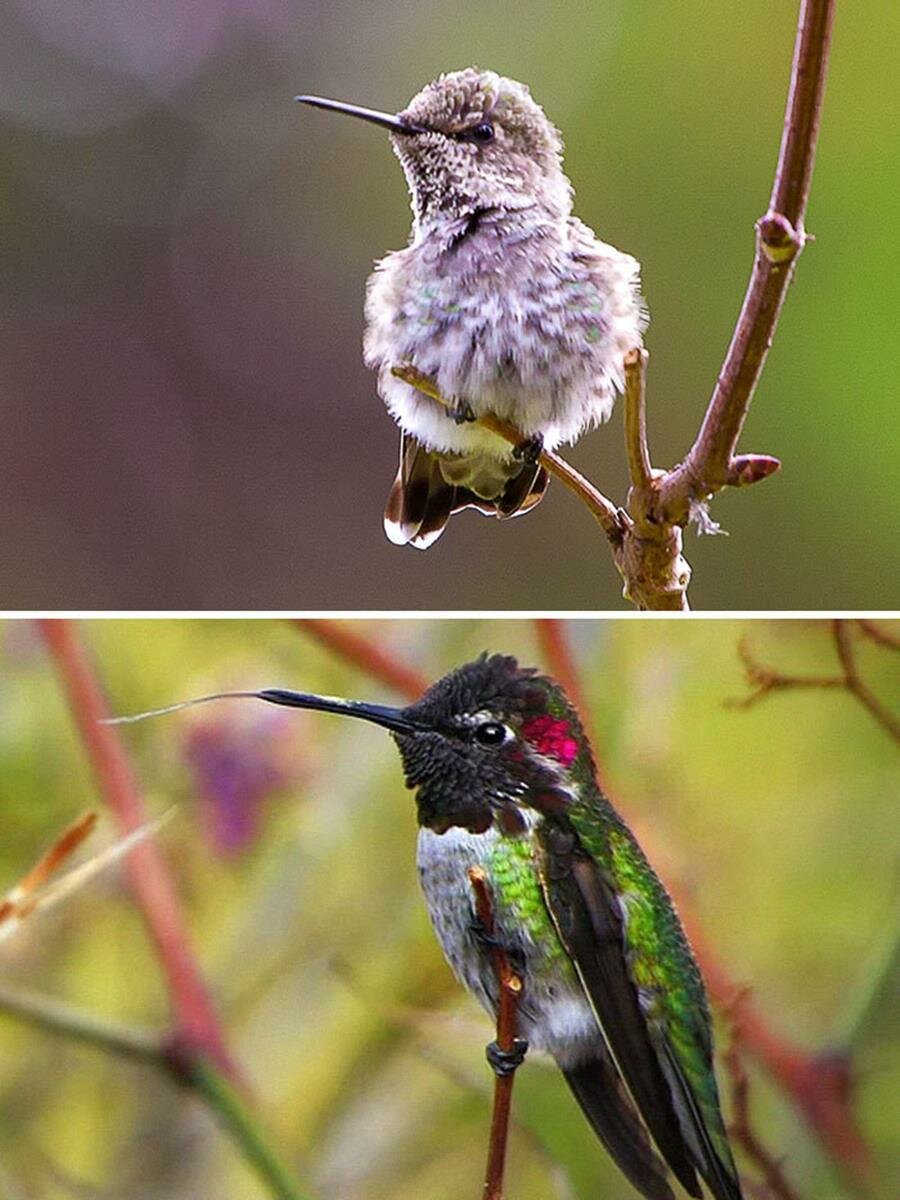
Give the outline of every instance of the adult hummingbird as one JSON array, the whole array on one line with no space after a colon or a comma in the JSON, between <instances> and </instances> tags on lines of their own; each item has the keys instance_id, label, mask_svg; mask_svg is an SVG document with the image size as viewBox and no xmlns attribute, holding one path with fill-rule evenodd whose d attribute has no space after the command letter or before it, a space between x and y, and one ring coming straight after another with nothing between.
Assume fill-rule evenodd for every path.
<instances>
[{"instance_id":1,"label":"adult hummingbird","mask_svg":"<svg viewBox=\"0 0 900 1200\"><path fill-rule=\"evenodd\" d=\"M538 461L539 451L575 441L584 431L607 418L623 381L623 354L639 344L647 320L639 290L639 263L602 241L572 213L573 190L562 166L562 138L523 84L490 71L469 68L442 75L422 89L397 116L314 96L297 96L301 102L355 116L386 128L410 189L413 221L409 246L382 258L368 282L364 358L378 373L378 391L401 430L399 471L385 507L385 531L392 542L425 549L440 536L451 514L468 507L503 518L527 511L540 501L549 481ZM432 379L450 408L426 396L391 373L399 365L411 365ZM514 424L527 440L517 449L473 420L492 413Z\"/></svg>"},{"instance_id":2,"label":"adult hummingbird","mask_svg":"<svg viewBox=\"0 0 900 1200\"><path fill-rule=\"evenodd\" d=\"M273 703L360 718L388 729L400 750L407 786L416 790L419 876L434 929L455 976L496 1017L499 995L491 947L501 945L524 983L517 1014L522 1041L512 1056L489 1045L488 1058L499 1073L517 1066L528 1044L552 1055L595 1132L624 1174L647 1200L673 1200L664 1162L690 1195L701 1198L700 1176L716 1200L741 1200L741 1189L722 1118L714 1073L710 1017L702 978L671 900L633 836L598 785L592 751L576 714L559 684L503 655L483 656L440 679L417 701L404 709L277 689L246 693ZM468 870L482 868L492 893L493 929L490 939L479 924Z\"/></svg>"}]
</instances>

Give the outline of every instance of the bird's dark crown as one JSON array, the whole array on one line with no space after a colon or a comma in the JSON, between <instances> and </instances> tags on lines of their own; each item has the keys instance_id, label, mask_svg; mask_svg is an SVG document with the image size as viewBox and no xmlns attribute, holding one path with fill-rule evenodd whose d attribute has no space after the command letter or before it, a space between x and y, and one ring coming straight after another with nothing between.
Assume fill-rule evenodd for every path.
<instances>
[{"instance_id":1,"label":"bird's dark crown","mask_svg":"<svg viewBox=\"0 0 900 1200\"><path fill-rule=\"evenodd\" d=\"M499 816L510 830L525 824L516 817L515 809L523 805L544 813L560 811L570 800L569 784L573 769L593 775L593 765L580 723L558 684L504 655L486 655L455 670L434 684L417 703L405 709L403 715L422 731L394 734L402 755L408 786L416 788L420 822L440 832L457 825L481 833Z\"/></svg>"},{"instance_id":2,"label":"bird's dark crown","mask_svg":"<svg viewBox=\"0 0 900 1200\"><path fill-rule=\"evenodd\" d=\"M405 711L412 717L435 727L452 726L456 719L487 711L499 719L519 714L530 708L540 708L545 687L552 681L540 678L535 668L522 668L513 656L483 654L479 658L456 669L433 684L419 700Z\"/></svg>"}]
</instances>

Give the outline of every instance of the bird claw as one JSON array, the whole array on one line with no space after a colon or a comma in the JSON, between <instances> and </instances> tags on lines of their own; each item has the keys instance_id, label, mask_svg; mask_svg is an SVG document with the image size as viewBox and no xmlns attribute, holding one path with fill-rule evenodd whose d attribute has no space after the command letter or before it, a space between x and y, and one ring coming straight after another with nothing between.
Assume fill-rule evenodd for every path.
<instances>
[{"instance_id":1,"label":"bird claw","mask_svg":"<svg viewBox=\"0 0 900 1200\"><path fill-rule=\"evenodd\" d=\"M541 434L535 434L525 439L514 447L512 452L515 459L521 461L525 464L534 466L538 463L543 450L543 438Z\"/></svg>"},{"instance_id":2,"label":"bird claw","mask_svg":"<svg viewBox=\"0 0 900 1200\"><path fill-rule=\"evenodd\" d=\"M460 425L473 422L477 420L476 415L467 401L457 399L449 407L450 414L455 424Z\"/></svg>"},{"instance_id":3,"label":"bird claw","mask_svg":"<svg viewBox=\"0 0 900 1200\"><path fill-rule=\"evenodd\" d=\"M502 1078L511 1074L521 1065L525 1058L530 1044L525 1039L515 1038L513 1042L513 1047L509 1050L503 1050L495 1040L486 1046L486 1057L489 1064L497 1076Z\"/></svg>"},{"instance_id":4,"label":"bird claw","mask_svg":"<svg viewBox=\"0 0 900 1200\"><path fill-rule=\"evenodd\" d=\"M484 924L476 915L472 917L468 928L483 951L497 950L501 951L506 955L510 968L521 980L525 976L525 957L521 949L506 944L493 934L488 932Z\"/></svg>"},{"instance_id":5,"label":"bird claw","mask_svg":"<svg viewBox=\"0 0 900 1200\"><path fill-rule=\"evenodd\" d=\"M483 921L477 915L472 917L469 923L469 929L478 943L483 947L490 949L499 948L503 948L499 940L493 935L488 932Z\"/></svg>"}]
</instances>

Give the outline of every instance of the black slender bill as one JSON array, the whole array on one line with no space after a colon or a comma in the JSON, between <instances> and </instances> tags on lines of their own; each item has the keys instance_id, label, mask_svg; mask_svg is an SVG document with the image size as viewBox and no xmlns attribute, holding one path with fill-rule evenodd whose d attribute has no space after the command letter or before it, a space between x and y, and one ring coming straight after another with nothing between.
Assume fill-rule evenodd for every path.
<instances>
[{"instance_id":1,"label":"black slender bill","mask_svg":"<svg viewBox=\"0 0 900 1200\"><path fill-rule=\"evenodd\" d=\"M425 128L405 122L395 115L335 100L309 95L299 95L294 98L298 102L322 109L334 111L359 118L386 128L397 134L416 134L428 132Z\"/></svg>"},{"instance_id":2,"label":"black slender bill","mask_svg":"<svg viewBox=\"0 0 900 1200\"><path fill-rule=\"evenodd\" d=\"M297 692L285 689L271 688L254 693L258 698L274 704L326 712L355 717L374 723L393 732L409 734L426 731L427 727L408 718L402 709L364 702Z\"/></svg>"},{"instance_id":3,"label":"black slender bill","mask_svg":"<svg viewBox=\"0 0 900 1200\"><path fill-rule=\"evenodd\" d=\"M430 727L407 717L402 709L364 702L297 692L287 689L269 688L256 691L234 691L211 694L176 703L160 708L129 715L103 719L100 724L118 725L135 723L148 718L165 715L214 701L226 699L259 699L273 704L319 711L360 718L376 724L393 732L407 734L426 732Z\"/></svg>"}]
</instances>

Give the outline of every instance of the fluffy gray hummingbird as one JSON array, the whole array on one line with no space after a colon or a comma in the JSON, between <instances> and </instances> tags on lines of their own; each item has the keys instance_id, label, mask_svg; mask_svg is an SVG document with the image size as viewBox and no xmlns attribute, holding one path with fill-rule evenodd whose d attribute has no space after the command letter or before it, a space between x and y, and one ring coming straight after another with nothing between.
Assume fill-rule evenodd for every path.
<instances>
[{"instance_id":1,"label":"fluffy gray hummingbird","mask_svg":"<svg viewBox=\"0 0 900 1200\"><path fill-rule=\"evenodd\" d=\"M673 1200L666 1166L691 1196L702 1198L701 1178L716 1200L743 1200L721 1113L714 1070L711 1023L703 981L674 906L630 830L598 786L591 748L575 711L558 683L502 655L485 655L441 678L417 701L403 709L276 688L235 694L365 720L390 731L400 751L407 785L416 791L419 875L434 930L454 974L495 1018L499 1000L492 946L502 946L524 984L516 1015L522 1039L512 1052L488 1045L488 1062L501 1074L518 1066L529 1044L553 1057L594 1131L627 1178L646 1200ZM468 870L480 867L491 890L494 920L491 937L479 923Z\"/></svg>"},{"instance_id":2,"label":"fluffy gray hummingbird","mask_svg":"<svg viewBox=\"0 0 900 1200\"><path fill-rule=\"evenodd\" d=\"M639 263L601 240L572 213L572 187L562 168L562 138L523 84L490 71L469 68L443 75L420 91L400 114L393 115L313 96L296 97L301 102L355 116L387 128L410 188L413 222L409 246L382 258L368 282L364 358L378 373L378 391L401 430L399 470L385 508L384 527L390 541L425 549L440 536L451 514L468 507L503 518L526 512L540 501L549 480L538 462L539 451L571 442L610 415L616 393L623 388L623 353L640 345L647 318L639 290ZM409 364L433 380L450 409L392 375L392 368ZM473 421L491 413L516 425L527 441L518 449Z\"/></svg>"}]
</instances>

